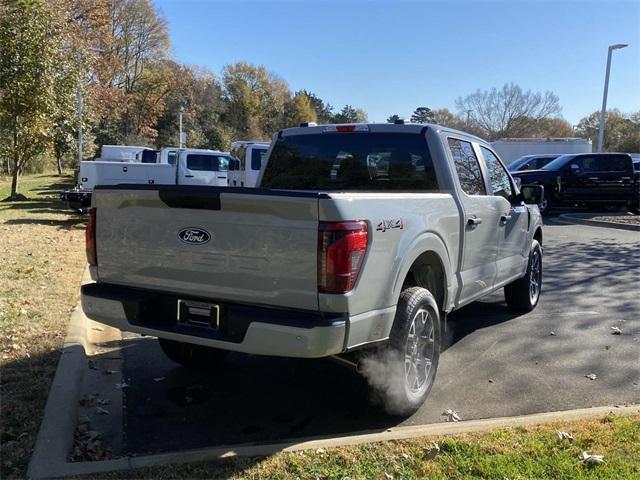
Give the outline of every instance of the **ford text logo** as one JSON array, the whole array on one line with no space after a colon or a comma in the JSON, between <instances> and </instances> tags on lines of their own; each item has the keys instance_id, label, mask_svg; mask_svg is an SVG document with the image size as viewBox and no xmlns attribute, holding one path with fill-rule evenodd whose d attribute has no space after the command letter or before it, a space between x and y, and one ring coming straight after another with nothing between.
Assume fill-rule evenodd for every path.
<instances>
[{"instance_id":1,"label":"ford text logo","mask_svg":"<svg viewBox=\"0 0 640 480\"><path fill-rule=\"evenodd\" d=\"M178 231L178 236L182 242L192 245L201 245L205 244L210 241L211 235L205 230L197 228L186 228Z\"/></svg>"}]
</instances>

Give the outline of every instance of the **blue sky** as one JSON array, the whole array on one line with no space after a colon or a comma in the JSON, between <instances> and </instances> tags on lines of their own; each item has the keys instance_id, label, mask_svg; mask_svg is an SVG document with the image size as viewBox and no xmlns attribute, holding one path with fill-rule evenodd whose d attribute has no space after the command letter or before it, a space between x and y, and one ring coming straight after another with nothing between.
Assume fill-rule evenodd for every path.
<instances>
[{"instance_id":1,"label":"blue sky","mask_svg":"<svg viewBox=\"0 0 640 480\"><path fill-rule=\"evenodd\" d=\"M261 64L287 81L292 90L306 88L338 108L347 103L365 109L371 121L383 121L393 112L407 118L416 106L454 109L455 98L475 91L514 82L526 89L552 91L559 96L565 118L574 125L582 117L600 109L608 44L627 43L629 47L614 52L609 91L608 107L628 112L640 110L640 1L632 1L497 2L481 1L468 2L300 1L276 2L154 0L169 23L173 54L178 61L205 66L219 74L223 65L240 61Z\"/></svg>"}]
</instances>

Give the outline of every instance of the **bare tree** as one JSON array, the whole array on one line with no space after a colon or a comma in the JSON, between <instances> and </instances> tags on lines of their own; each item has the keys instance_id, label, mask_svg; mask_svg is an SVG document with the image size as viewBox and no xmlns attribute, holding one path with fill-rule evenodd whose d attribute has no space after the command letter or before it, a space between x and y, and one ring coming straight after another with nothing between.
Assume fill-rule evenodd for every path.
<instances>
[{"instance_id":1,"label":"bare tree","mask_svg":"<svg viewBox=\"0 0 640 480\"><path fill-rule=\"evenodd\" d=\"M495 88L483 91L478 90L474 93L458 98L455 103L461 117L468 119L467 123L489 140L508 137L515 137L527 135L534 125L543 119L559 115L561 111L558 97L550 91L542 92L523 91L521 87L509 82L499 89Z\"/></svg>"}]
</instances>

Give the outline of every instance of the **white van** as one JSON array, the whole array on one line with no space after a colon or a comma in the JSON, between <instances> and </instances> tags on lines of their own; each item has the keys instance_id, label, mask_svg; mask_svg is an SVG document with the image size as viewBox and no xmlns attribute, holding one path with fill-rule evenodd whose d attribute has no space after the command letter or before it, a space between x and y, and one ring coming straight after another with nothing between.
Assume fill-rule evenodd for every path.
<instances>
[{"instance_id":1,"label":"white van","mask_svg":"<svg viewBox=\"0 0 640 480\"><path fill-rule=\"evenodd\" d=\"M232 143L230 154L231 154L231 161L229 167L229 186L246 187L255 187L260 170L264 164L266 159L268 149L270 145L268 142L250 141L237 141Z\"/></svg>"},{"instance_id":2,"label":"white van","mask_svg":"<svg viewBox=\"0 0 640 480\"><path fill-rule=\"evenodd\" d=\"M90 206L93 189L97 185L138 184L227 186L227 172L230 160L229 153L202 149L177 149L173 147L167 147L157 151L149 151L155 155L156 162L150 158L143 162L82 161L80 165L77 184L73 189L65 191L61 196L72 210L82 210Z\"/></svg>"}]
</instances>

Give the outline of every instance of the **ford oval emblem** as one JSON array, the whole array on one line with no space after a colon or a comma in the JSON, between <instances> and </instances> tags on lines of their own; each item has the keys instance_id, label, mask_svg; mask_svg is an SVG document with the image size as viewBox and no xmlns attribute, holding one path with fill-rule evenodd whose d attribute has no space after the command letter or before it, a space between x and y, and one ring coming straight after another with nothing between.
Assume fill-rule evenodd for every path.
<instances>
[{"instance_id":1,"label":"ford oval emblem","mask_svg":"<svg viewBox=\"0 0 640 480\"><path fill-rule=\"evenodd\" d=\"M205 244L210 241L211 235L206 230L193 227L183 229L178 232L178 236L182 242L192 245L201 245Z\"/></svg>"}]
</instances>

